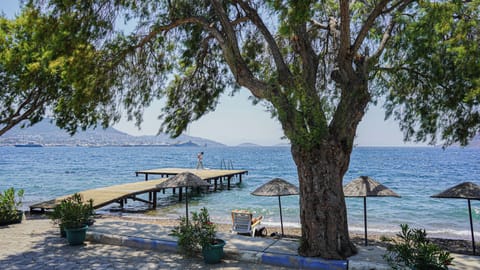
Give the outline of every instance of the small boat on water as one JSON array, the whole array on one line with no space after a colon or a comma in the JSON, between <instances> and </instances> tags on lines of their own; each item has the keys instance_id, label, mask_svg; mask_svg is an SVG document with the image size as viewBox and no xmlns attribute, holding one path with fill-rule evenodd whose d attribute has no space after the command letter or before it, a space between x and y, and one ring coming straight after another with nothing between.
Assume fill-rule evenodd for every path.
<instances>
[{"instance_id":1,"label":"small boat on water","mask_svg":"<svg viewBox=\"0 0 480 270\"><path fill-rule=\"evenodd\" d=\"M16 144L13 146L18 147L44 147L41 144L33 143L34 142L30 142L26 144Z\"/></svg>"}]
</instances>

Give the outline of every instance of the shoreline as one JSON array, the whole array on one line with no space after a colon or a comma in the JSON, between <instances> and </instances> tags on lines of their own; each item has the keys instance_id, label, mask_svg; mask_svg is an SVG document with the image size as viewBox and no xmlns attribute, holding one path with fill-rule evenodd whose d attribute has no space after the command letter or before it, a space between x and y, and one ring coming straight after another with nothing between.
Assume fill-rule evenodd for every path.
<instances>
[{"instance_id":1,"label":"shoreline","mask_svg":"<svg viewBox=\"0 0 480 270\"><path fill-rule=\"evenodd\" d=\"M141 208L121 211L104 209L96 212L101 215L117 217L129 219L156 220L175 220L184 215L184 208L180 214L163 213L166 215L160 215L156 213L151 214L151 210ZM425 229L429 238L438 238L450 240L460 240L471 241L471 237L470 230L457 230L450 228L440 229L442 228L427 228L418 224L406 223L412 228ZM391 237L400 232L400 223L390 226L378 228L369 223L368 234L377 235L383 235ZM350 234L359 235L364 236L364 229L363 224L349 224L349 228ZM210 215L213 222L220 224L231 224L229 214L221 217ZM271 227L280 228L280 222L263 219L262 224L267 227ZM300 223L283 221L284 228L300 229ZM475 239L480 239L480 232L475 232ZM225 216L229 216L226 219Z\"/></svg>"},{"instance_id":2,"label":"shoreline","mask_svg":"<svg viewBox=\"0 0 480 270\"><path fill-rule=\"evenodd\" d=\"M443 249L453 253L472 255L472 245L471 241L460 239L454 239L436 236L431 238L429 235L428 239L433 243L437 245ZM97 219L108 220L121 220L139 223L154 224L162 226L170 227L179 226L179 219L165 218L149 218L143 217L123 216L102 214L95 218ZM378 246L386 248L390 243L382 240L386 238L395 239L399 240L396 234L400 232L400 227L397 232L392 231L387 233L378 234L372 233L367 234L369 246ZM301 235L301 229L296 227L284 226L284 238L300 239ZM364 233L350 232L351 241L358 246L364 246ZM264 224L267 229L267 237L272 238L276 238L279 236L271 236L272 233L277 232L277 233L281 232L281 226L273 226ZM219 223L215 222L218 232L230 232L231 228L231 224ZM477 248L480 248L477 242L476 244Z\"/></svg>"}]
</instances>

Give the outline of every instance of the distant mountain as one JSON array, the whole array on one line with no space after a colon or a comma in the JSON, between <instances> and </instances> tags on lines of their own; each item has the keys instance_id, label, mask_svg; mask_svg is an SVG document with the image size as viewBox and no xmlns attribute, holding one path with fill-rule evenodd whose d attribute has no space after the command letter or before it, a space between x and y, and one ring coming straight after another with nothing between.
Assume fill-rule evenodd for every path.
<instances>
[{"instance_id":1,"label":"distant mountain","mask_svg":"<svg viewBox=\"0 0 480 270\"><path fill-rule=\"evenodd\" d=\"M56 146L60 145L75 146L141 146L167 146L171 145L180 146L226 146L222 144L211 140L185 135L181 135L174 139L165 134L161 134L157 136L133 136L110 127L106 129L99 128L76 132L78 133L71 137L66 131L60 129L52 123L51 119L46 119L31 127L23 129L17 126L0 137L0 145L9 145L35 143L47 146Z\"/></svg>"},{"instance_id":2,"label":"distant mountain","mask_svg":"<svg viewBox=\"0 0 480 270\"><path fill-rule=\"evenodd\" d=\"M480 134L478 134L472 138L467 146L469 148L480 148Z\"/></svg>"},{"instance_id":3,"label":"distant mountain","mask_svg":"<svg viewBox=\"0 0 480 270\"><path fill-rule=\"evenodd\" d=\"M275 146L280 147L289 147L292 145L289 143L278 143L280 144L276 144Z\"/></svg>"},{"instance_id":4,"label":"distant mountain","mask_svg":"<svg viewBox=\"0 0 480 270\"><path fill-rule=\"evenodd\" d=\"M239 147L256 147L260 146L260 145L252 143L243 143L236 146Z\"/></svg>"}]
</instances>

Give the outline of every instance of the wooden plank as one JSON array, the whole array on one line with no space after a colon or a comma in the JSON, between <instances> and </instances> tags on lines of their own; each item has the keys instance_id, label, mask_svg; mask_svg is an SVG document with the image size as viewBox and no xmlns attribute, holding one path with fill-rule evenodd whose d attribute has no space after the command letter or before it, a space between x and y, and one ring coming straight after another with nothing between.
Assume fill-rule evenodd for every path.
<instances>
[{"instance_id":1,"label":"wooden plank","mask_svg":"<svg viewBox=\"0 0 480 270\"><path fill-rule=\"evenodd\" d=\"M103 187L79 192L85 201L92 199L95 210L111 203L116 202L122 199L130 198L135 195L152 192L157 192L161 190L156 187L156 185L166 180L166 178L158 179L123 184L106 187ZM249 172L245 170L201 170L182 168L164 168L162 169L155 169L151 170L137 171L136 174L145 174L147 177L149 174L169 176L188 171L193 173L205 180L214 180L221 179L223 177L228 177L228 181L230 185L230 178L236 175L240 176ZM45 210L52 209L64 199L72 195L70 194L51 200L32 205L29 207L32 212L36 209ZM156 201L151 203L156 206ZM181 197L181 189L180 191L180 199Z\"/></svg>"},{"instance_id":2,"label":"wooden plank","mask_svg":"<svg viewBox=\"0 0 480 270\"><path fill-rule=\"evenodd\" d=\"M249 172L246 170L220 170L200 169L178 168L159 168L161 169L156 169L137 171L136 175L142 174L149 175L147 174L161 175L165 175L165 176L178 174L182 172L190 172L196 175L205 180L209 180L222 177L227 177L229 176L246 174Z\"/></svg>"},{"instance_id":3,"label":"wooden plank","mask_svg":"<svg viewBox=\"0 0 480 270\"><path fill-rule=\"evenodd\" d=\"M146 193L152 191L159 191L156 185L166 180L166 178L153 180L122 184L113 186L105 187L78 192L83 198L86 201L93 198L93 205L95 209L97 209L104 206L117 201L120 199L126 198L134 195ZM48 209L52 209L64 199L72 195L68 195L62 196L55 199L43 202L36 204L30 206L30 209L41 209L43 210Z\"/></svg>"}]
</instances>

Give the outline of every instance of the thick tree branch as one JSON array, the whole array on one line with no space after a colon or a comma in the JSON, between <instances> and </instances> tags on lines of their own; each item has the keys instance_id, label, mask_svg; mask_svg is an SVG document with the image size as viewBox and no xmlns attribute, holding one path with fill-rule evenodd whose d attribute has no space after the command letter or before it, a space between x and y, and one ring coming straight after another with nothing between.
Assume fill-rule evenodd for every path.
<instances>
[{"instance_id":1,"label":"thick tree branch","mask_svg":"<svg viewBox=\"0 0 480 270\"><path fill-rule=\"evenodd\" d=\"M239 84L251 90L253 95L259 98L265 98L266 96L264 91L268 88L267 84L255 78L252 74L241 56L240 50L237 45L238 43L234 30L232 26L238 24L247 20L247 18L243 17L237 19L233 22L229 21L228 17L223 10L222 6L216 1L212 1L214 7L216 12L219 16L223 31L219 30L202 17L190 17L178 19L173 21L169 24L156 27L147 35L141 39L133 49L142 47L162 32L167 32L182 25L189 24L195 24L199 25L219 42L220 45L225 54L225 59L236 79Z\"/></svg>"},{"instance_id":2,"label":"thick tree branch","mask_svg":"<svg viewBox=\"0 0 480 270\"><path fill-rule=\"evenodd\" d=\"M245 22L249 21L249 18L247 17L240 17L232 21L231 22L232 25L237 25L243 22Z\"/></svg>"},{"instance_id":3,"label":"thick tree branch","mask_svg":"<svg viewBox=\"0 0 480 270\"><path fill-rule=\"evenodd\" d=\"M316 85L319 60L311 44L311 41L306 31L306 24L298 25L294 28L295 38L294 43L302 61L302 73L304 90L307 96L307 100L303 101L305 103L305 107L312 111L303 115L307 129L313 127L322 129L327 126L327 121L325 117L325 113L321 105L320 98L315 87ZM316 104L313 106L310 104Z\"/></svg>"},{"instance_id":4,"label":"thick tree branch","mask_svg":"<svg viewBox=\"0 0 480 270\"><path fill-rule=\"evenodd\" d=\"M254 77L252 73L243 59L240 50L238 46L238 42L235 31L225 12L221 3L217 0L212 0L212 3L221 25L223 34L222 42L219 41L221 47L224 53L225 59L236 79L239 84L249 89L256 98L266 98L270 93L265 93L269 90L269 85L262 81Z\"/></svg>"},{"instance_id":5,"label":"thick tree branch","mask_svg":"<svg viewBox=\"0 0 480 270\"><path fill-rule=\"evenodd\" d=\"M264 37L269 46L273 56L279 75L279 80L282 85L287 86L292 83L292 75L288 67L285 62L276 42L274 38L269 31L255 9L250 6L244 1L236 1L246 13L247 15L258 28Z\"/></svg>"},{"instance_id":6,"label":"thick tree branch","mask_svg":"<svg viewBox=\"0 0 480 270\"><path fill-rule=\"evenodd\" d=\"M318 67L318 59L316 54L312 47L308 34L307 34L305 25L300 25L295 27L294 31L296 36L294 41L296 45L299 54L302 60L304 78L308 85L314 86L316 81L316 75Z\"/></svg>"},{"instance_id":7,"label":"thick tree branch","mask_svg":"<svg viewBox=\"0 0 480 270\"><path fill-rule=\"evenodd\" d=\"M339 57L339 61L343 62L350 53L349 48L350 50L350 19L349 0L340 0L340 16L341 20L340 25L340 40Z\"/></svg>"},{"instance_id":8,"label":"thick tree branch","mask_svg":"<svg viewBox=\"0 0 480 270\"><path fill-rule=\"evenodd\" d=\"M391 0L381 0L380 2L376 4L374 9L369 15L366 21L364 22L362 27L356 38L352 47L351 52L352 54L356 54L361 45L364 41L369 31L373 25L375 21L382 13L382 11L385 7Z\"/></svg>"}]
</instances>

